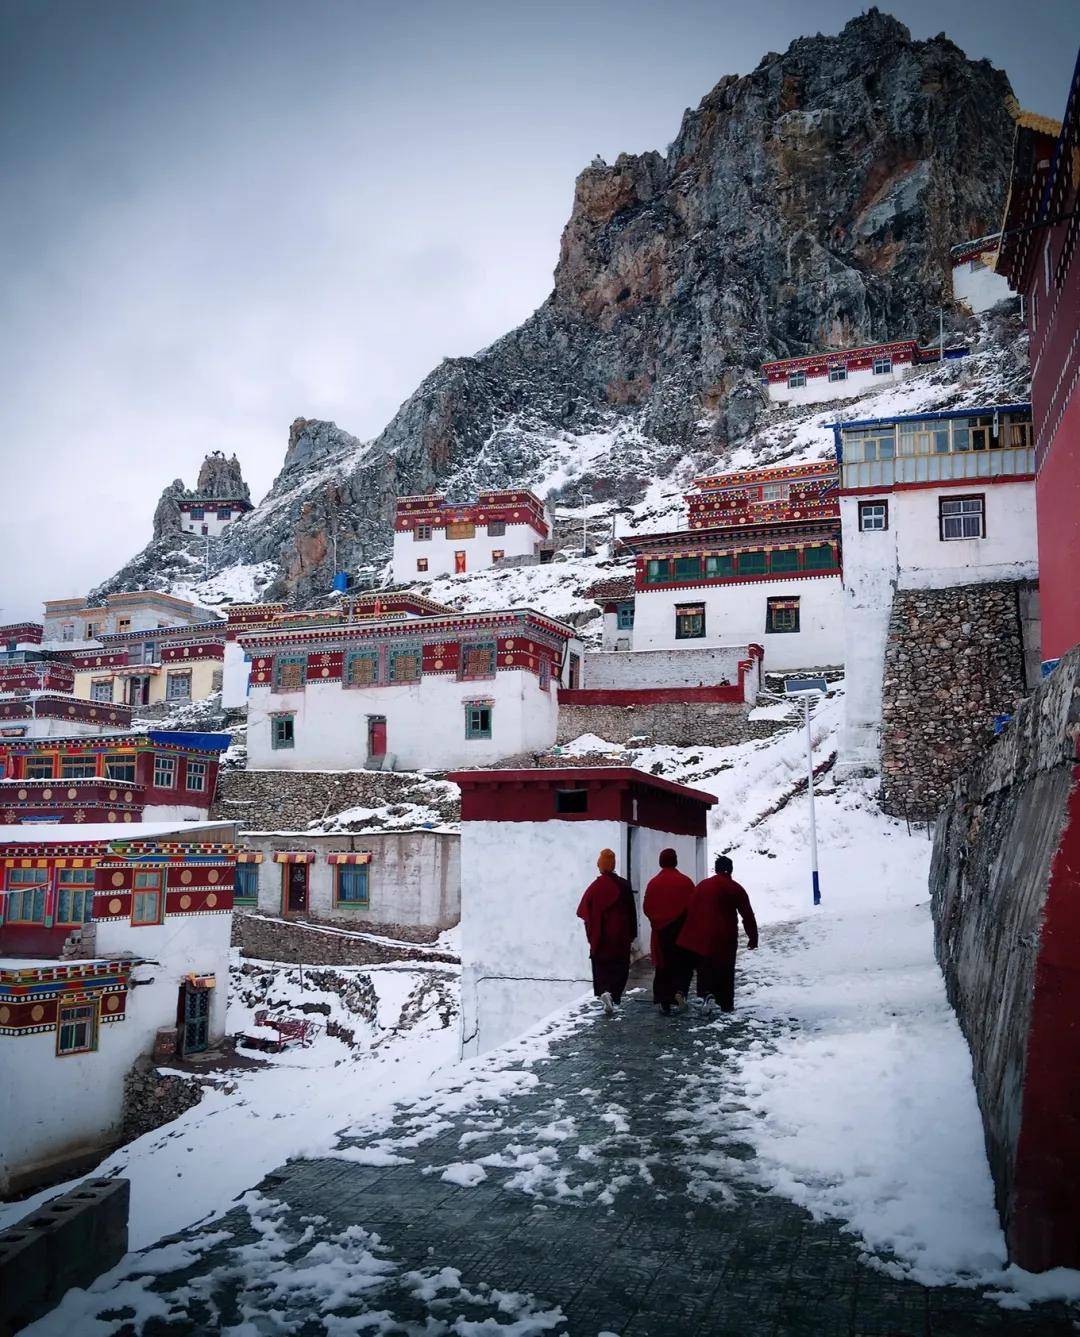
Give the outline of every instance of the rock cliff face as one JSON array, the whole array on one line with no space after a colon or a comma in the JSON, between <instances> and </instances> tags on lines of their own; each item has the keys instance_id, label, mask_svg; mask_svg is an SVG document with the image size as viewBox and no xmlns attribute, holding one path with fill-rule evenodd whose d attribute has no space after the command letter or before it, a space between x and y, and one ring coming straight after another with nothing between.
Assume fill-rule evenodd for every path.
<instances>
[{"instance_id":1,"label":"rock cliff face","mask_svg":"<svg viewBox=\"0 0 1080 1337\"><path fill-rule=\"evenodd\" d=\"M782 55L771 53L746 77L727 76L686 116L668 153L623 154L611 165L596 163L581 173L560 249L552 295L529 320L475 357L446 360L428 376L375 441L365 445L330 423L298 419L292 426L284 468L264 504L229 530L216 560L222 564L276 562L281 578L268 593L303 598L328 587L331 564L355 571L386 557L393 500L399 493L444 490L462 496L481 486L546 482L575 443L608 439L590 464L590 486L634 501L651 478L664 477L690 452L715 466L751 429L764 410L756 367L769 357L936 332L938 307L950 303L949 245L991 231L1000 217L1012 131L1008 79L986 62L972 62L943 35L918 43L897 20L871 9L835 35L799 39Z\"/></svg>"}]
</instances>

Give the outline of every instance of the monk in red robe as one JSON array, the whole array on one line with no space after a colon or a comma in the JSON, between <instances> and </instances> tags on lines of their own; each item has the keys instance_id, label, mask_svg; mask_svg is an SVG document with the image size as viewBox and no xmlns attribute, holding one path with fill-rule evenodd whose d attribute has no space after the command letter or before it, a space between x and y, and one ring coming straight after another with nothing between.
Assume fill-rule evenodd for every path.
<instances>
[{"instance_id":1,"label":"monk in red robe","mask_svg":"<svg viewBox=\"0 0 1080 1337\"><path fill-rule=\"evenodd\" d=\"M685 1002L694 968L694 959L689 952L678 946L678 939L683 927L689 901L695 889L693 880L677 869L677 851L667 847L659 855L660 870L647 885L643 905L644 912L651 925L651 956L654 967L653 994L664 1015L669 1015L673 1004L682 1006Z\"/></svg>"},{"instance_id":2,"label":"monk in red robe","mask_svg":"<svg viewBox=\"0 0 1080 1337\"><path fill-rule=\"evenodd\" d=\"M621 999L628 978L632 945L637 933L637 918L632 889L627 881L615 873L616 857L611 849L603 849L597 861L599 875L587 888L577 909L577 915L584 921L589 947L595 996L602 1002L605 1012L610 1016Z\"/></svg>"},{"instance_id":3,"label":"monk in red robe","mask_svg":"<svg viewBox=\"0 0 1080 1337\"><path fill-rule=\"evenodd\" d=\"M758 928L746 890L732 878L733 864L727 856L718 856L715 862L715 875L698 884L690 900L683 928L678 938L678 945L694 954L698 975L698 991L710 1012L717 1001L723 1012L734 1011L735 966L738 944L738 918L742 919L749 949L756 949L758 942Z\"/></svg>"}]
</instances>

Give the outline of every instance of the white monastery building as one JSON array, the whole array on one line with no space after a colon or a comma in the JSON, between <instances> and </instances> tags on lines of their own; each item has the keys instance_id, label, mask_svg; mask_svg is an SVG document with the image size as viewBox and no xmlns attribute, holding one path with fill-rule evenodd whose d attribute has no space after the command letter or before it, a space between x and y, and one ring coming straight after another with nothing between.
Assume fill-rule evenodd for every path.
<instances>
[{"instance_id":1,"label":"white monastery building","mask_svg":"<svg viewBox=\"0 0 1080 1337\"><path fill-rule=\"evenodd\" d=\"M842 595L837 465L826 461L724 474L698 480L695 490L687 496L690 527L684 531L623 538L620 547L636 555L632 589L608 585L593 594L605 609L604 648L612 652L679 652L683 660L687 651L736 652L736 662L744 661L753 646L766 672L838 665L843 661ZM589 690L591 659L587 656L584 687ZM688 659L679 673L692 672ZM671 687L690 685L680 677Z\"/></svg>"},{"instance_id":2,"label":"white monastery building","mask_svg":"<svg viewBox=\"0 0 1080 1337\"><path fill-rule=\"evenodd\" d=\"M474 502L458 505L450 504L439 494L398 498L396 512L393 557L393 580L398 585L483 569L507 559L531 559L538 562L549 552L554 529L551 515L542 501L528 490L483 491Z\"/></svg>"},{"instance_id":3,"label":"white monastery building","mask_svg":"<svg viewBox=\"0 0 1080 1337\"><path fill-rule=\"evenodd\" d=\"M229 525L245 513L253 509L252 503L245 497L224 498L196 496L181 499L176 503L181 514L182 528L184 532L212 538L218 538Z\"/></svg>"},{"instance_id":4,"label":"white monastery building","mask_svg":"<svg viewBox=\"0 0 1080 1337\"><path fill-rule=\"evenodd\" d=\"M995 269L1001 233L995 234L961 243L951 249L952 275L952 287L954 298L975 314L979 314L1014 296L1006 279L997 273Z\"/></svg>"},{"instance_id":5,"label":"white monastery building","mask_svg":"<svg viewBox=\"0 0 1080 1337\"><path fill-rule=\"evenodd\" d=\"M464 771L449 776L462 790L461 871L462 1057L477 1055L516 1037L540 1019L588 992L591 980L588 946L576 909L583 892L595 876L599 850L609 847L617 856L616 871L632 884L638 911L637 953L647 950L650 929L640 909L644 888L658 869L659 852L667 846L677 849L680 869L697 882L705 876L707 814L716 797L630 768L600 768Z\"/></svg>"},{"instance_id":6,"label":"white monastery building","mask_svg":"<svg viewBox=\"0 0 1080 1337\"><path fill-rule=\"evenodd\" d=\"M340 616L322 613L285 618L239 637L251 664L248 709L248 762L251 769L439 769L470 764L489 764L517 754L547 750L556 739L559 684L571 673L569 646L581 651L572 628L529 609L462 614L404 594L345 607Z\"/></svg>"},{"instance_id":7,"label":"white monastery building","mask_svg":"<svg viewBox=\"0 0 1080 1337\"><path fill-rule=\"evenodd\" d=\"M231 823L178 828L156 823L129 825L120 835L114 827L0 827L0 1096L6 1117L0 1162L0 1193L16 1192L50 1176L75 1172L118 1141L123 1115L124 1077L141 1055L204 1052L224 1036L236 851Z\"/></svg>"},{"instance_id":8,"label":"white monastery building","mask_svg":"<svg viewBox=\"0 0 1080 1337\"><path fill-rule=\"evenodd\" d=\"M770 401L777 403L813 403L860 395L871 389L883 388L913 375L924 358L915 339L845 350L828 350L805 356L774 360L761 365L762 382L767 386Z\"/></svg>"},{"instance_id":9,"label":"white monastery building","mask_svg":"<svg viewBox=\"0 0 1080 1337\"><path fill-rule=\"evenodd\" d=\"M839 423L834 428L842 476L840 499L844 562L844 660L846 667L846 722L841 751L845 764L876 767L879 755L884 657L894 590L936 589L982 582L1035 580L1038 572L1034 496L1034 462L1030 404L1011 404L938 413L931 417L905 416Z\"/></svg>"}]
</instances>

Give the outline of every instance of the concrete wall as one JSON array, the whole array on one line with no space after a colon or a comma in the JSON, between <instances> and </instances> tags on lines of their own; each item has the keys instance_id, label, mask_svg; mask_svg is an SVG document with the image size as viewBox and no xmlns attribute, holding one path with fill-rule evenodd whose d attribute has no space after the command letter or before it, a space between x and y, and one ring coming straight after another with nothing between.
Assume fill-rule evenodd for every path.
<instances>
[{"instance_id":1,"label":"concrete wall","mask_svg":"<svg viewBox=\"0 0 1080 1337\"><path fill-rule=\"evenodd\" d=\"M638 591L635 604L634 651L718 648L755 643L764 646L764 671L780 671L837 665L843 662L844 646L842 621L843 595L841 580L838 576L765 580L742 584L726 584L673 590L665 589ZM771 633L766 631L768 598L796 598L800 599L800 630L795 633ZM692 643L675 639L675 605L704 602L706 614L706 636Z\"/></svg>"},{"instance_id":2,"label":"concrete wall","mask_svg":"<svg viewBox=\"0 0 1080 1337\"><path fill-rule=\"evenodd\" d=\"M591 990L591 972L583 924L575 915L582 893L596 875L596 857L605 846L615 850L621 875L630 870L639 910L639 948L647 941L647 926L640 911L642 889L656 870L655 856L664 844L677 848L683 868L695 871L704 859L704 840L644 831L635 836L632 858L630 827L613 821L552 821L544 822L466 822L462 831L462 1055L476 1055L515 1037L550 1013Z\"/></svg>"},{"instance_id":3,"label":"concrete wall","mask_svg":"<svg viewBox=\"0 0 1080 1337\"><path fill-rule=\"evenodd\" d=\"M715 646L630 652L620 651L589 653L585 655L582 687L586 689L617 689L708 686L739 683L739 663L750 657L746 643L738 646Z\"/></svg>"},{"instance_id":4,"label":"concrete wall","mask_svg":"<svg viewBox=\"0 0 1080 1337\"><path fill-rule=\"evenodd\" d=\"M484 766L520 752L545 750L556 740L557 686L542 691L537 676L527 670L500 669L493 678L463 682L448 676L425 676L417 683L348 690L339 683L308 683L303 692L273 693L268 685L254 684L249 694L247 741L249 767L256 769L350 769L364 766L367 760L367 716L382 715L387 721L387 749L396 769L410 770ZM483 698L493 700L491 739L465 738L465 701ZM294 714L295 746L290 749L274 749L271 744L271 715L286 711Z\"/></svg>"},{"instance_id":5,"label":"concrete wall","mask_svg":"<svg viewBox=\"0 0 1080 1337\"><path fill-rule=\"evenodd\" d=\"M560 706L558 743L566 744L585 734L594 734L611 743L624 743L636 738L648 738L651 743L685 747L700 746L722 747L770 736L781 726L769 721L749 721L747 708L743 705L719 703L694 703L684 704L664 702L655 704L626 706L620 705Z\"/></svg>"},{"instance_id":6,"label":"concrete wall","mask_svg":"<svg viewBox=\"0 0 1080 1337\"><path fill-rule=\"evenodd\" d=\"M1074 650L1019 709L1013 721L978 763L962 775L938 821L930 877L936 948L950 997L971 1050L975 1081L997 1201L1013 1261L1030 1270L1080 1266L1080 1122L1077 1118L1076 1074L1080 1071L1080 974L1075 947L1080 935L1080 768L1077 764L1077 738L1080 733L1080 650Z\"/></svg>"},{"instance_id":7,"label":"concrete wall","mask_svg":"<svg viewBox=\"0 0 1080 1337\"><path fill-rule=\"evenodd\" d=\"M456 573L455 552L464 551L466 555L466 572L489 568L495 563L494 552L501 551L505 557L530 556L539 560L540 547L546 541L531 525L506 522L504 535L488 535L486 524L477 524L475 536L470 539L448 539L444 529L435 528L429 540L417 541L412 530L395 532L393 552L393 576L396 584L411 584ZM427 572L417 571L417 559L427 559Z\"/></svg>"},{"instance_id":8,"label":"concrete wall","mask_svg":"<svg viewBox=\"0 0 1080 1337\"><path fill-rule=\"evenodd\" d=\"M241 836L244 846L265 854L265 860L259 867L259 910L272 916L285 912L283 865L272 862L273 850L316 849L317 860L309 866L309 916L316 920L360 928L369 925L426 926L441 930L455 925L460 917L460 837L456 832L416 831L358 833L352 836L286 836L244 831ZM366 908L337 903L335 899L335 866L326 861L329 853L353 850L371 850L372 859L368 866L369 904Z\"/></svg>"}]
</instances>

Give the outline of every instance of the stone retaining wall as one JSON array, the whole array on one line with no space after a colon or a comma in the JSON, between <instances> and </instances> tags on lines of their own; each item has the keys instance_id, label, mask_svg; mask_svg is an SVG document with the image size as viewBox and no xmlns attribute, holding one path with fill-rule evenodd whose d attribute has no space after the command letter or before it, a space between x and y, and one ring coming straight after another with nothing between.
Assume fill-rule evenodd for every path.
<instances>
[{"instance_id":1,"label":"stone retaining wall","mask_svg":"<svg viewBox=\"0 0 1080 1337\"><path fill-rule=\"evenodd\" d=\"M667 702L644 706L574 706L560 705L557 741L563 745L585 734L594 734L612 743L625 743L634 738L647 738L651 744L681 746L726 746L768 736L788 726L771 721L749 721L746 706L721 703L677 703Z\"/></svg>"},{"instance_id":2,"label":"stone retaining wall","mask_svg":"<svg viewBox=\"0 0 1080 1337\"><path fill-rule=\"evenodd\" d=\"M971 1050L975 1083L998 1205L1013 1261L1030 1270L1080 1266L1080 1119L1077 1115L1077 1074L1080 1070L1080 970L1075 947L1080 938L1080 765L1076 764L1080 729L1080 648L1072 651L1028 700L981 760L960 778L938 820L930 878L936 950L952 1003Z\"/></svg>"},{"instance_id":3,"label":"stone retaining wall","mask_svg":"<svg viewBox=\"0 0 1080 1337\"><path fill-rule=\"evenodd\" d=\"M375 808L398 803L422 804L431 807L444 823L457 823L461 811L455 791L417 774L358 770L337 772L275 771L244 770L221 774L210 817L238 822L241 831L303 831L314 823L353 807Z\"/></svg>"},{"instance_id":4,"label":"stone retaining wall","mask_svg":"<svg viewBox=\"0 0 1080 1337\"><path fill-rule=\"evenodd\" d=\"M385 942L319 927L300 921L282 919L240 911L233 915L232 941L244 957L304 965L342 965L361 966L413 960L456 965L458 959L454 954L416 946Z\"/></svg>"},{"instance_id":5,"label":"stone retaining wall","mask_svg":"<svg viewBox=\"0 0 1080 1337\"><path fill-rule=\"evenodd\" d=\"M172 1074L160 1074L152 1057L140 1056L124 1078L124 1098L121 1143L124 1144L177 1118L201 1099L203 1089L199 1080Z\"/></svg>"},{"instance_id":6,"label":"stone retaining wall","mask_svg":"<svg viewBox=\"0 0 1080 1337\"><path fill-rule=\"evenodd\" d=\"M881 736L882 808L890 814L924 820L936 816L954 779L992 739L995 716L1011 713L1026 693L1025 656L1020 607L1023 584L1006 582L927 590L897 590L893 600L884 662Z\"/></svg>"}]
</instances>

